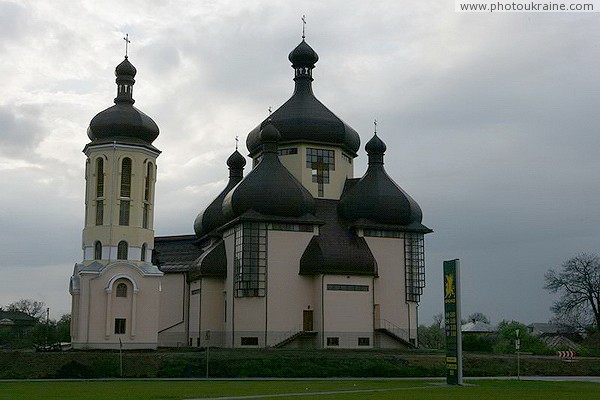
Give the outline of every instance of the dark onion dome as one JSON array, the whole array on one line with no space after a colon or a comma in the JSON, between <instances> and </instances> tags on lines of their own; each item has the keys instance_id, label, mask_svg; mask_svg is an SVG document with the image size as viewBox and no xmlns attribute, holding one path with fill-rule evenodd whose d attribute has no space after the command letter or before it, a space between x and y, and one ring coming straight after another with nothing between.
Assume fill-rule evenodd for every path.
<instances>
[{"instance_id":1,"label":"dark onion dome","mask_svg":"<svg viewBox=\"0 0 600 400\"><path fill-rule=\"evenodd\" d=\"M384 168L383 157L386 147L383 141L376 135L366 144L365 148L368 154L369 162L368 168L364 176L343 193L338 206L338 210L342 217L350 221L365 219L377 223L405 226L415 224L427 229L420 224L422 220L422 212L417 202L413 199L389 177Z\"/></svg>"},{"instance_id":2,"label":"dark onion dome","mask_svg":"<svg viewBox=\"0 0 600 400\"><path fill-rule=\"evenodd\" d=\"M306 43L304 38L301 43L293 50L289 54L288 58L294 68L299 67L305 67L314 68L315 65L319 58L317 53L313 50L311 46Z\"/></svg>"},{"instance_id":3,"label":"dark onion dome","mask_svg":"<svg viewBox=\"0 0 600 400\"><path fill-rule=\"evenodd\" d=\"M230 220L240 216L246 212L252 210L264 215L283 217L298 217L308 214L314 214L314 198L303 186L280 162L277 152L277 143L280 138L280 134L274 125L268 124L261 132L261 141L263 148L262 158L253 170L235 187L226 195L223 201L223 214Z\"/></svg>"},{"instance_id":4,"label":"dark onion dome","mask_svg":"<svg viewBox=\"0 0 600 400\"><path fill-rule=\"evenodd\" d=\"M114 100L115 105L97 114L91 121L88 130L88 137L94 142L110 142L115 141L123 143L142 144L150 144L159 136L159 129L156 123L148 116L132 105L135 101L132 96L132 89L135 82L136 69L129 61L126 57L115 69L117 89L118 87L117 96Z\"/></svg>"},{"instance_id":5,"label":"dark onion dome","mask_svg":"<svg viewBox=\"0 0 600 400\"><path fill-rule=\"evenodd\" d=\"M304 40L290 53L289 58L295 71L295 89L291 98L249 133L246 143L249 152L252 157L261 151L260 132L268 123L272 123L279 131L281 135L280 143L308 143L327 144L341 146L348 154L355 156L360 146L360 139L358 133L338 117L316 98L312 90L312 70L318 59L318 54Z\"/></svg>"},{"instance_id":6,"label":"dark onion dome","mask_svg":"<svg viewBox=\"0 0 600 400\"><path fill-rule=\"evenodd\" d=\"M226 186L216 198L212 201L208 207L198 214L194 223L194 229L197 237L200 238L208 234L229 221L224 215L222 209L222 204L224 199L228 192L242 180L243 176L243 170L247 160L236 150L227 160L227 164L229 168L229 180Z\"/></svg>"}]
</instances>

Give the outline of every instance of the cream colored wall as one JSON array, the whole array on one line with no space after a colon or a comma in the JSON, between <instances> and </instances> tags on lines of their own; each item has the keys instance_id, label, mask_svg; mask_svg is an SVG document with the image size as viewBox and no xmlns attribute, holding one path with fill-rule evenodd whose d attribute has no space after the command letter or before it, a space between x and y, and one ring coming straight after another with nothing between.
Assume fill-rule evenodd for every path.
<instances>
[{"instance_id":1,"label":"cream colored wall","mask_svg":"<svg viewBox=\"0 0 600 400\"><path fill-rule=\"evenodd\" d=\"M377 262L378 272L378 278L375 279L375 304L379 304L379 315L382 320L386 320L402 329L409 329L409 312L405 292L405 273L404 240L400 238L392 238L364 237Z\"/></svg>"},{"instance_id":2,"label":"cream colored wall","mask_svg":"<svg viewBox=\"0 0 600 400\"><path fill-rule=\"evenodd\" d=\"M154 248L153 214L156 174L156 160L158 153L144 148L117 144L109 145L87 147L86 153L88 160L86 164L86 217L83 235L84 259L88 260L93 258L93 248L95 241L99 240L107 250L102 256L112 260L116 259L116 247L120 240L126 240L131 248L138 248L132 255L131 259L140 260L140 249L143 243L147 244L149 253ZM120 183L121 179L121 164L124 157L131 157L132 163L130 222L129 226L119 226ZM96 208L96 160L100 157L104 159L104 226L95 226ZM151 183L150 198L150 208L148 229L142 228L145 182L148 161L153 164L153 179Z\"/></svg>"},{"instance_id":3,"label":"cream colored wall","mask_svg":"<svg viewBox=\"0 0 600 400\"><path fill-rule=\"evenodd\" d=\"M204 346L210 345L220 347L225 346L225 328L224 311L225 305L224 280L219 278L202 278L201 299L202 310L201 311L200 331L201 345ZM210 336L208 340L206 338L206 331L210 331Z\"/></svg>"},{"instance_id":4,"label":"cream colored wall","mask_svg":"<svg viewBox=\"0 0 600 400\"><path fill-rule=\"evenodd\" d=\"M278 147L281 149L296 147L299 153L295 155L285 155L278 157L282 163L303 185L315 198L334 199L339 199L341 195L346 179L354 177L353 170L353 162L349 163L342 158L342 150L338 147L316 144L296 144L292 145L282 145ZM333 150L335 154L335 171L330 171L330 184L324 184L324 197L318 197L318 184L312 181L312 170L306 167L306 154L307 148L312 148L329 150Z\"/></svg>"},{"instance_id":5,"label":"cream colored wall","mask_svg":"<svg viewBox=\"0 0 600 400\"><path fill-rule=\"evenodd\" d=\"M185 331L183 324L185 320L185 311L187 291L185 277L185 273L170 273L163 276L161 283L160 310L159 313L159 330L162 331L166 329L173 329L178 332Z\"/></svg>"},{"instance_id":6,"label":"cream colored wall","mask_svg":"<svg viewBox=\"0 0 600 400\"><path fill-rule=\"evenodd\" d=\"M200 336L200 326L201 308L202 304L201 299L201 282L199 279L198 281L190 282L189 287L190 292L189 299L189 306L188 329L188 336L191 341L192 346L198 346L198 342L197 340Z\"/></svg>"},{"instance_id":7,"label":"cream colored wall","mask_svg":"<svg viewBox=\"0 0 600 400\"><path fill-rule=\"evenodd\" d=\"M224 285L224 295L226 299L226 315L224 315L226 336L225 340L226 342L226 347L233 347L234 342L232 334L234 327L234 320L233 316L234 314L233 287L234 265L233 263L234 259L234 234L229 235L226 231L223 238L227 257L227 274Z\"/></svg>"},{"instance_id":8,"label":"cream colored wall","mask_svg":"<svg viewBox=\"0 0 600 400\"><path fill-rule=\"evenodd\" d=\"M373 278L364 276L330 275L325 275L323 281L323 331L325 347L327 347L327 337L339 337L339 348L358 348L358 337L370 337L370 348L373 343ZM327 284L362 285L369 286L369 291L340 291L327 289Z\"/></svg>"},{"instance_id":9,"label":"cream colored wall","mask_svg":"<svg viewBox=\"0 0 600 400\"><path fill-rule=\"evenodd\" d=\"M315 310L315 300L313 296L313 277L299 275L299 261L308 244L313 236L313 232L293 232L268 230L268 248L267 315L268 345L273 345L280 342L292 334L302 330L303 318L303 310L310 309Z\"/></svg>"},{"instance_id":10,"label":"cream colored wall","mask_svg":"<svg viewBox=\"0 0 600 400\"><path fill-rule=\"evenodd\" d=\"M97 273L80 273L80 284L81 292L78 300L77 325L74 329L78 333L73 339L73 348L119 348L119 338L125 349L142 348L156 348L158 326L156 317L159 307L159 295L160 275L145 276L133 265L119 262L108 266ZM114 322L115 318L126 318L126 334L114 334ZM127 299L116 298L116 285L121 282L126 282L128 286ZM134 285L139 290L135 294Z\"/></svg>"}]
</instances>

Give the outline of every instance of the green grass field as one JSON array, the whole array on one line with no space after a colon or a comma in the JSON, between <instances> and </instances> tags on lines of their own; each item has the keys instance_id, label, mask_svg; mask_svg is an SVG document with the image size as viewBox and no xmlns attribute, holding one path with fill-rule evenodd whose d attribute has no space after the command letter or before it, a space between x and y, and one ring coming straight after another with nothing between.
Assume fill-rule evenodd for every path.
<instances>
[{"instance_id":1,"label":"green grass field","mask_svg":"<svg viewBox=\"0 0 600 400\"><path fill-rule=\"evenodd\" d=\"M221 381L46 381L24 382L0 382L0 399L133 399L188 399L253 396L252 398L302 399L353 399L378 400L403 398L412 399L443 400L462 399L558 399L595 400L599 398L600 384L587 382L553 382L502 380L467 381L464 387L451 387L444 385L442 381L404 380L299 380Z\"/></svg>"}]
</instances>

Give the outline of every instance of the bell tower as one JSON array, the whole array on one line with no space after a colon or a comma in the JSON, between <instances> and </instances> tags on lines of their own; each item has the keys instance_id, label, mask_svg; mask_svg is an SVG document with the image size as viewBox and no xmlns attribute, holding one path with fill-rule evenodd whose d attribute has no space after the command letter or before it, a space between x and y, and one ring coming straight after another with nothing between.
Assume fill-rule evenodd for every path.
<instances>
[{"instance_id":1,"label":"bell tower","mask_svg":"<svg viewBox=\"0 0 600 400\"><path fill-rule=\"evenodd\" d=\"M117 93L113 106L97 114L91 121L87 132L90 140L83 151L86 156L85 214L82 245L83 261L75 265L70 285L72 300L72 314L71 335L74 348L119 348L121 342L125 349L157 348L157 339L161 271L150 261L154 244L153 216L156 175L156 160L161 152L151 144L158 136L160 130L153 120L134 106L133 87L137 70L126 57L115 69Z\"/></svg>"}]
</instances>

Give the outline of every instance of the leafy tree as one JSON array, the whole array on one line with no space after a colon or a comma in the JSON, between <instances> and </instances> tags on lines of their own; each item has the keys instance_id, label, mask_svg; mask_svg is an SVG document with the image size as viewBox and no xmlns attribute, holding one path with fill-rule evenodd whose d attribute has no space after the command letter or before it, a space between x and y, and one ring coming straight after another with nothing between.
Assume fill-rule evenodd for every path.
<instances>
[{"instance_id":1,"label":"leafy tree","mask_svg":"<svg viewBox=\"0 0 600 400\"><path fill-rule=\"evenodd\" d=\"M32 317L37 319L39 321L46 317L46 306L44 302L31 299L21 299L8 305L6 308L7 311L19 311L24 313Z\"/></svg>"},{"instance_id":2,"label":"leafy tree","mask_svg":"<svg viewBox=\"0 0 600 400\"><path fill-rule=\"evenodd\" d=\"M521 351L530 352L537 354L547 354L549 351L545 344L540 339L530 335L527 332L526 326L520 322L503 320L498 325L498 338L493 347L493 351L496 353L515 353L515 347L516 331L519 330L519 337L521 344Z\"/></svg>"},{"instance_id":3,"label":"leafy tree","mask_svg":"<svg viewBox=\"0 0 600 400\"><path fill-rule=\"evenodd\" d=\"M551 309L555 314L557 322L593 329L600 330L600 259L597 255L583 253L564 262L559 271L551 269L545 274L545 284L544 288L554 293L560 293L560 299L554 303Z\"/></svg>"},{"instance_id":4,"label":"leafy tree","mask_svg":"<svg viewBox=\"0 0 600 400\"><path fill-rule=\"evenodd\" d=\"M424 348L435 349L440 349L444 348L445 344L445 336L443 324L443 317L442 313L434 315L432 325L428 326L423 325L419 326L418 337L419 345Z\"/></svg>"}]
</instances>

